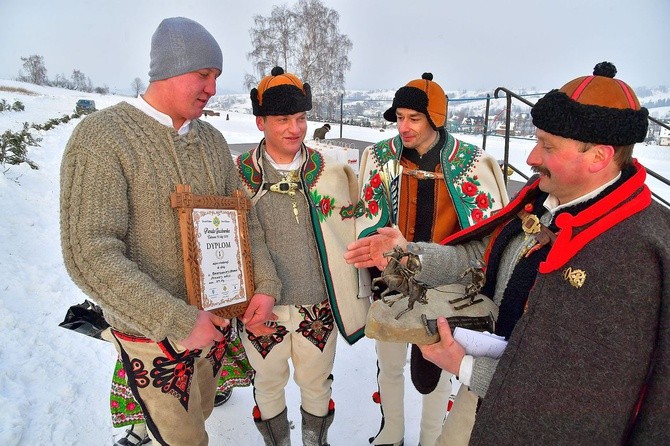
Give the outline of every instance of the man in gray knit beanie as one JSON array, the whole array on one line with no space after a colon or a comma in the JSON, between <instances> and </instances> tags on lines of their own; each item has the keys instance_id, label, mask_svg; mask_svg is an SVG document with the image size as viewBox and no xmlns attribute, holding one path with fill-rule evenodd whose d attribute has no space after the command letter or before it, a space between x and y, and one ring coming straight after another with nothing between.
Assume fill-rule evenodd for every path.
<instances>
[{"instance_id":1,"label":"man in gray knit beanie","mask_svg":"<svg viewBox=\"0 0 670 446\"><path fill-rule=\"evenodd\" d=\"M199 117L208 101L216 92L216 79L222 73L223 59L220 47L211 34L199 23L183 17L165 18L159 25L152 37L150 57L150 84L143 98L159 111L168 106L167 101L171 102L170 106L174 105L174 109L170 115L177 130L191 119ZM197 76L206 77L207 81L200 86L186 86L196 81ZM176 83L185 84L174 88Z\"/></svg>"},{"instance_id":2,"label":"man in gray knit beanie","mask_svg":"<svg viewBox=\"0 0 670 446\"><path fill-rule=\"evenodd\" d=\"M213 126L198 119L208 101L216 93L216 80L223 70L221 49L210 33L195 21L178 17L162 20L152 39L149 88L133 103L122 102L92 114L77 125L66 147L61 166L61 236L65 265L74 282L100 305L111 328L110 337L118 352L130 389L142 409L153 444L206 446L209 442L204 423L212 411L223 357L231 334L229 321L188 302L178 213L170 206L170 195L178 184L188 184L196 195L230 196L241 187L226 140ZM255 296L270 300L280 297L281 285L268 250L255 212L250 210L248 224L253 260ZM245 318L252 324L264 323L271 318L271 309L264 311L250 304Z\"/></svg>"},{"instance_id":3,"label":"man in gray knit beanie","mask_svg":"<svg viewBox=\"0 0 670 446\"><path fill-rule=\"evenodd\" d=\"M221 73L223 69L223 59L222 52L218 44L211 34L200 24L190 19L181 17L163 19L152 37L151 45L149 78L150 82L161 80L206 68L216 68Z\"/></svg>"}]
</instances>

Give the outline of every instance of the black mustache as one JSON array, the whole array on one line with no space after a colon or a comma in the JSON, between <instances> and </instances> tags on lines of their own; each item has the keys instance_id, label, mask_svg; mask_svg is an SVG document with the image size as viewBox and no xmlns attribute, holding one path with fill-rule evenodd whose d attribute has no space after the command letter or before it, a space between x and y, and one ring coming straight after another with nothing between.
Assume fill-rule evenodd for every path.
<instances>
[{"instance_id":1,"label":"black mustache","mask_svg":"<svg viewBox=\"0 0 670 446\"><path fill-rule=\"evenodd\" d=\"M531 167L532 172L542 174L548 176L546 177L551 177L550 171L547 169L540 166L535 166Z\"/></svg>"}]
</instances>

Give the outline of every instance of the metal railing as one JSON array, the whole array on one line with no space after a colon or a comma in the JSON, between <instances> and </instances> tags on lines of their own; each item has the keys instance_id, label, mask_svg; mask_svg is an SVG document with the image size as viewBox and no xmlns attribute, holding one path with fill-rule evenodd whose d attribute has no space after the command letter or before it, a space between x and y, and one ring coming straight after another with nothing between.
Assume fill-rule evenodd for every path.
<instances>
[{"instance_id":1,"label":"metal railing","mask_svg":"<svg viewBox=\"0 0 670 446\"><path fill-rule=\"evenodd\" d=\"M669 186L670 186L670 181L664 177L653 171L647 167L645 166L646 173L658 180ZM652 191L652 196L658 201L664 204L665 206L670 207L670 202L669 202L656 194ZM663 127L668 128L666 125L662 125Z\"/></svg>"}]
</instances>

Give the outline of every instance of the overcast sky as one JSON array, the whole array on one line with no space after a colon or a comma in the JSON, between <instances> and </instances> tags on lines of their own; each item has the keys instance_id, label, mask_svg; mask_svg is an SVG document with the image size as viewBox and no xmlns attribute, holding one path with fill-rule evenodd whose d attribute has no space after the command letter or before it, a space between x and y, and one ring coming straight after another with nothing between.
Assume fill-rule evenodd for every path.
<instances>
[{"instance_id":1,"label":"overcast sky","mask_svg":"<svg viewBox=\"0 0 670 446\"><path fill-rule=\"evenodd\" d=\"M575 77L590 74L597 61L609 60L617 66L620 78L635 87L670 85L670 0L523 0L501 1L475 0L321 0L340 14L339 30L350 38L354 46L350 53L351 69L346 75L346 90L395 89L429 70L445 90L493 89L497 87L550 89L558 87ZM163 18L174 16L189 17L203 24L217 39L224 53L224 71L218 84L219 93L243 93L243 76L252 69L246 55L251 49L249 33L255 15L268 16L274 4L292 4L296 1L230 0L61 0L55 1L21 0L0 0L0 78L15 79L22 67L21 57L37 54L43 56L50 80L60 73L68 77L77 68L90 78L94 86L108 85L112 91L127 91L133 79L138 76L147 84L151 34Z\"/></svg>"}]
</instances>

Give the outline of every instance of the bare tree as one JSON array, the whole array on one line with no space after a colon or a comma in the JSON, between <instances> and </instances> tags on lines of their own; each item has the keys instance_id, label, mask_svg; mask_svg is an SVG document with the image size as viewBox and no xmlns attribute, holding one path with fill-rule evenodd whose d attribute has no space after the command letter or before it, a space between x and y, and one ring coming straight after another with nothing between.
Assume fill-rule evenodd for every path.
<instances>
[{"instance_id":1,"label":"bare tree","mask_svg":"<svg viewBox=\"0 0 670 446\"><path fill-rule=\"evenodd\" d=\"M142 93L145 89L145 85L141 79L141 78L137 77L132 81L131 86L132 89L135 93L135 97L139 97L140 93Z\"/></svg>"},{"instance_id":2,"label":"bare tree","mask_svg":"<svg viewBox=\"0 0 670 446\"><path fill-rule=\"evenodd\" d=\"M90 79L83 73L79 69L74 69L71 78L74 91L75 90L86 92L92 92L93 90L92 83Z\"/></svg>"},{"instance_id":3,"label":"bare tree","mask_svg":"<svg viewBox=\"0 0 670 446\"><path fill-rule=\"evenodd\" d=\"M101 87L99 86L94 88L94 92L102 95L106 95L109 94L109 88L106 84Z\"/></svg>"},{"instance_id":4,"label":"bare tree","mask_svg":"<svg viewBox=\"0 0 670 446\"><path fill-rule=\"evenodd\" d=\"M70 79L69 79L63 74L57 74L55 78L51 83L53 86L68 89L73 90L74 88Z\"/></svg>"},{"instance_id":5,"label":"bare tree","mask_svg":"<svg viewBox=\"0 0 670 446\"><path fill-rule=\"evenodd\" d=\"M338 98L344 87L345 73L352 67L347 55L353 46L349 38L338 31L339 13L332 9L325 7L320 0L299 0L297 5L302 24L298 40L303 43L299 56L299 69L305 79L309 80L315 100L313 112L317 115L326 119L333 118L338 107Z\"/></svg>"},{"instance_id":6,"label":"bare tree","mask_svg":"<svg viewBox=\"0 0 670 446\"><path fill-rule=\"evenodd\" d=\"M23 62L23 67L26 71L28 75L19 74L19 80L39 85L48 85L47 72L44 62L44 58L39 55L33 55L26 57L20 57Z\"/></svg>"},{"instance_id":7,"label":"bare tree","mask_svg":"<svg viewBox=\"0 0 670 446\"><path fill-rule=\"evenodd\" d=\"M290 67L296 66L296 38L298 30L298 22L294 12L288 9L286 5L273 7L269 17L254 15L254 27L249 31L254 49L246 56L253 62L254 70L259 77L245 76L245 88L251 89L264 75L269 73L274 66L280 65L287 71L291 71Z\"/></svg>"},{"instance_id":8,"label":"bare tree","mask_svg":"<svg viewBox=\"0 0 670 446\"><path fill-rule=\"evenodd\" d=\"M352 67L347 55L353 46L348 37L340 33L338 28L339 14L335 10L325 7L320 0L300 0L291 8L284 6L274 6L269 17L254 16L254 27L250 30L250 34L254 50L248 53L248 59L253 63L255 75L245 75L245 88L251 88L275 66L282 66L286 71L295 73L304 81L310 83L313 96L313 112L316 116L326 119L333 118L337 109L338 97L344 86L345 73Z\"/></svg>"}]
</instances>

